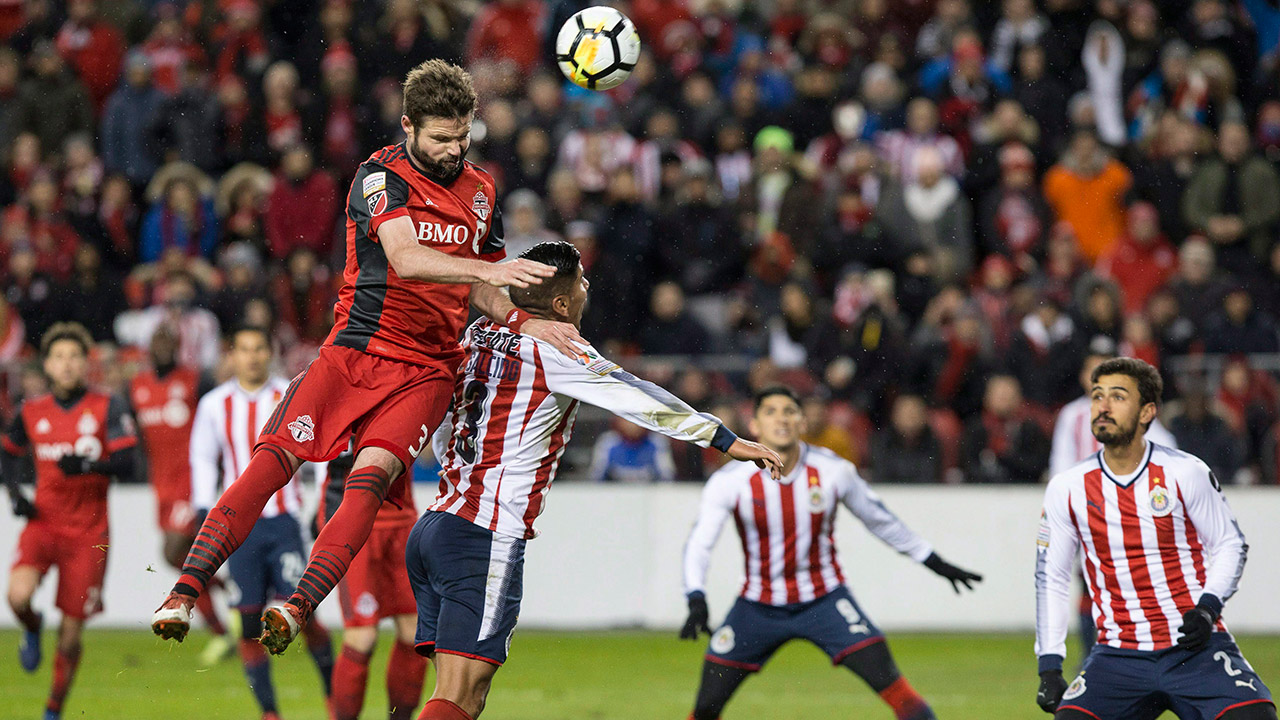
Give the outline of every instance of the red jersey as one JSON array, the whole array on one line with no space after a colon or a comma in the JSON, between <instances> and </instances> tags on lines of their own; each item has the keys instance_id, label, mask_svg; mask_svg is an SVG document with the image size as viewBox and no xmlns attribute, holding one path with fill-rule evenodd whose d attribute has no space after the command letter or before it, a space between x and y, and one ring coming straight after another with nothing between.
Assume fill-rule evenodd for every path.
<instances>
[{"instance_id":1,"label":"red jersey","mask_svg":"<svg viewBox=\"0 0 1280 720\"><path fill-rule=\"evenodd\" d=\"M25 401L9 431L0 441L5 451L13 455L34 454L36 481L35 505L39 519L61 527L75 528L87 532L101 532L107 525L107 489L110 477L100 474L65 476L56 463L63 455L78 454L97 460L135 446L137 441L132 421L122 401L105 393L89 391L67 406L49 394Z\"/></svg>"},{"instance_id":2,"label":"red jersey","mask_svg":"<svg viewBox=\"0 0 1280 720\"><path fill-rule=\"evenodd\" d=\"M189 367L177 367L159 378L153 370L140 371L130 383L130 399L147 458L150 480L159 498L171 500L189 500L191 491L189 453L190 435L199 395L200 376L198 371Z\"/></svg>"},{"instance_id":3,"label":"red jersey","mask_svg":"<svg viewBox=\"0 0 1280 720\"><path fill-rule=\"evenodd\" d=\"M381 224L393 218L408 217L416 230L419 244L455 256L496 262L504 259L502 219L497 207L494 181L485 171L466 161L461 174L448 185L439 185L411 164L403 143L382 148L359 167L349 191L346 230L347 256L342 285L335 308L335 323L326 343L420 365L460 359L458 339L468 317L470 285L433 283L400 278L392 269L376 234Z\"/></svg>"}]
</instances>

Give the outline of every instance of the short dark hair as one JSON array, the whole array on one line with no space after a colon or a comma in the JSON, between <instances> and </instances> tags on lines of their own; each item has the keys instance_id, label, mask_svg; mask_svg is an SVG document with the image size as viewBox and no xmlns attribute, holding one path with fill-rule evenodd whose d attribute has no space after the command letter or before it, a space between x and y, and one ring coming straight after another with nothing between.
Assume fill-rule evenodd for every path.
<instances>
[{"instance_id":1,"label":"short dark hair","mask_svg":"<svg viewBox=\"0 0 1280 720\"><path fill-rule=\"evenodd\" d=\"M1130 377L1136 382L1139 393L1139 398L1142 404L1153 403L1158 406L1163 393L1163 382L1159 372L1155 367L1140 359L1129 357L1116 357L1105 361L1094 369L1090 379L1092 383L1097 383L1103 375L1124 375Z\"/></svg>"},{"instance_id":2,"label":"short dark hair","mask_svg":"<svg viewBox=\"0 0 1280 720\"><path fill-rule=\"evenodd\" d=\"M470 115L476 109L477 97L470 74L461 67L440 59L433 59L421 63L407 74L403 87L403 112L415 129L420 128L427 117L456 118Z\"/></svg>"},{"instance_id":3,"label":"short dark hair","mask_svg":"<svg viewBox=\"0 0 1280 720\"><path fill-rule=\"evenodd\" d=\"M555 275L544 279L542 283L525 288L509 287L510 297L514 305L527 311L550 312L552 300L559 295L570 293L581 262L581 254L574 245L563 241L546 241L538 244L521 253L520 258L548 265L556 269Z\"/></svg>"},{"instance_id":4,"label":"short dark hair","mask_svg":"<svg viewBox=\"0 0 1280 720\"><path fill-rule=\"evenodd\" d=\"M229 344L234 345L238 337L244 333L252 333L259 334L268 346L272 347L272 338L268 329L259 325L245 323L241 323L233 327L231 331L227 336Z\"/></svg>"},{"instance_id":5,"label":"short dark hair","mask_svg":"<svg viewBox=\"0 0 1280 720\"><path fill-rule=\"evenodd\" d=\"M759 390L754 394L753 401L753 412L758 411L763 402L768 398L774 396L785 396L795 403L797 407L801 407L801 401L797 392L791 388L787 386L779 384L773 384L765 387Z\"/></svg>"},{"instance_id":6,"label":"short dark hair","mask_svg":"<svg viewBox=\"0 0 1280 720\"><path fill-rule=\"evenodd\" d=\"M64 340L70 340L78 343L87 358L93 345L93 338L85 326L77 322L58 322L49 327L42 337L40 344L40 355L42 360L47 358L54 343Z\"/></svg>"}]
</instances>

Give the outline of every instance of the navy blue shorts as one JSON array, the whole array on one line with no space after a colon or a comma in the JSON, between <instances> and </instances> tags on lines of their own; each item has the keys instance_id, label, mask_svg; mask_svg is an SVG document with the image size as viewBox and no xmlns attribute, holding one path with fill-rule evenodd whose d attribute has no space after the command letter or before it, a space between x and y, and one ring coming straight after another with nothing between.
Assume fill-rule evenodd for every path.
<instances>
[{"instance_id":1,"label":"navy blue shorts","mask_svg":"<svg viewBox=\"0 0 1280 720\"><path fill-rule=\"evenodd\" d=\"M292 515L284 514L270 518L259 518L245 541L229 558L227 563L235 586L228 603L239 610L248 612L262 609L272 597L288 598L294 591L303 573L307 558L303 545L301 526Z\"/></svg>"},{"instance_id":2,"label":"navy blue shorts","mask_svg":"<svg viewBox=\"0 0 1280 720\"><path fill-rule=\"evenodd\" d=\"M798 638L808 640L828 654L835 665L858 649L884 640L883 634L862 611L847 588L840 586L823 597L804 603L774 606L738 598L723 623L712 635L706 657L710 662L756 672L787 641Z\"/></svg>"},{"instance_id":3,"label":"navy blue shorts","mask_svg":"<svg viewBox=\"0 0 1280 720\"><path fill-rule=\"evenodd\" d=\"M418 615L415 647L420 654L445 653L481 660L500 666L505 662L518 616L521 599L525 540L502 536L448 513L427 511L420 517L409 536L406 552L408 575L415 597Z\"/></svg>"},{"instance_id":4,"label":"navy blue shorts","mask_svg":"<svg viewBox=\"0 0 1280 720\"><path fill-rule=\"evenodd\" d=\"M1251 704L1272 702L1269 690L1244 658L1229 633L1214 633L1206 649L1194 653L1175 647L1153 652L1121 649L1097 644L1064 695L1059 709L1074 708L1100 720L1153 720L1168 709L1184 720L1214 720L1230 709Z\"/></svg>"}]
</instances>

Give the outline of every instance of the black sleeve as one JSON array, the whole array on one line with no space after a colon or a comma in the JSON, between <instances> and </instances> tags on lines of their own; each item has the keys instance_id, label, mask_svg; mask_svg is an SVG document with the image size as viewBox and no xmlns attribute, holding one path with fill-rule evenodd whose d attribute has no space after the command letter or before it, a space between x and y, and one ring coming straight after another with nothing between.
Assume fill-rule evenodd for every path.
<instances>
[{"instance_id":1,"label":"black sleeve","mask_svg":"<svg viewBox=\"0 0 1280 720\"><path fill-rule=\"evenodd\" d=\"M109 402L106 421L106 436L108 453L113 453L116 448L127 446L132 449L137 443L137 435L135 425L126 402L119 397L113 395Z\"/></svg>"},{"instance_id":2,"label":"black sleeve","mask_svg":"<svg viewBox=\"0 0 1280 720\"><path fill-rule=\"evenodd\" d=\"M380 164L370 161L361 165L352 183L349 193L347 215L356 224L359 231L367 237L372 236L371 226L376 230L374 219L405 207L409 196L409 185L404 179Z\"/></svg>"},{"instance_id":3,"label":"black sleeve","mask_svg":"<svg viewBox=\"0 0 1280 720\"><path fill-rule=\"evenodd\" d=\"M15 412L9 427L3 437L4 450L8 453L17 456L22 455L28 448L28 439L23 418L23 406L19 405Z\"/></svg>"},{"instance_id":4,"label":"black sleeve","mask_svg":"<svg viewBox=\"0 0 1280 720\"><path fill-rule=\"evenodd\" d=\"M480 251L480 255L488 255L497 252L505 248L504 234L505 234L500 206L495 202L488 234Z\"/></svg>"},{"instance_id":5,"label":"black sleeve","mask_svg":"<svg viewBox=\"0 0 1280 720\"><path fill-rule=\"evenodd\" d=\"M16 491L18 484L34 482L34 467L27 457L28 441L21 406L19 406L9 427L2 439L3 448L0 448L0 481L9 488L11 494Z\"/></svg>"}]
</instances>

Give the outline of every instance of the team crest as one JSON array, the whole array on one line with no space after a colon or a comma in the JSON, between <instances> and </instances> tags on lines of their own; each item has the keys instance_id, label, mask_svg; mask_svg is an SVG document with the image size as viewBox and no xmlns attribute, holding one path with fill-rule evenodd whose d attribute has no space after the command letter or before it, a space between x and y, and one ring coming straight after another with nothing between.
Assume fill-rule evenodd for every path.
<instances>
[{"instance_id":1,"label":"team crest","mask_svg":"<svg viewBox=\"0 0 1280 720\"><path fill-rule=\"evenodd\" d=\"M77 424L77 432L82 435L90 435L96 433L99 428L99 424L96 418L91 414L87 412L80 418Z\"/></svg>"},{"instance_id":2,"label":"team crest","mask_svg":"<svg viewBox=\"0 0 1280 720\"><path fill-rule=\"evenodd\" d=\"M825 505L825 497L820 486L811 486L809 490L809 500L810 508L812 513L819 513L823 512Z\"/></svg>"},{"instance_id":3,"label":"team crest","mask_svg":"<svg viewBox=\"0 0 1280 720\"><path fill-rule=\"evenodd\" d=\"M371 216L377 216L386 211L388 204L388 198L385 190L380 190L367 198L368 205Z\"/></svg>"},{"instance_id":4,"label":"team crest","mask_svg":"<svg viewBox=\"0 0 1280 720\"><path fill-rule=\"evenodd\" d=\"M482 190L478 190L473 199L473 212L483 220L487 220L491 210L488 200Z\"/></svg>"},{"instance_id":5,"label":"team crest","mask_svg":"<svg viewBox=\"0 0 1280 720\"><path fill-rule=\"evenodd\" d=\"M1086 692L1086 682L1083 673L1073 680L1062 697L1062 700L1071 700L1079 697Z\"/></svg>"},{"instance_id":6,"label":"team crest","mask_svg":"<svg viewBox=\"0 0 1280 720\"><path fill-rule=\"evenodd\" d=\"M301 415L287 426L296 442L308 442L314 439L314 423L312 419L309 415Z\"/></svg>"},{"instance_id":7,"label":"team crest","mask_svg":"<svg viewBox=\"0 0 1280 720\"><path fill-rule=\"evenodd\" d=\"M1173 509L1173 502L1166 488L1162 485L1158 485L1151 489L1149 496L1151 512L1154 517L1164 517L1169 515Z\"/></svg>"},{"instance_id":8,"label":"team crest","mask_svg":"<svg viewBox=\"0 0 1280 720\"><path fill-rule=\"evenodd\" d=\"M374 616L378 612L379 606L377 599L370 592L365 592L358 598L355 609L357 614L361 616L370 617Z\"/></svg>"},{"instance_id":9,"label":"team crest","mask_svg":"<svg viewBox=\"0 0 1280 720\"><path fill-rule=\"evenodd\" d=\"M710 649L714 652L722 655L732 651L736 643L735 633L731 626L725 625L718 630L711 639L710 645Z\"/></svg>"}]
</instances>

